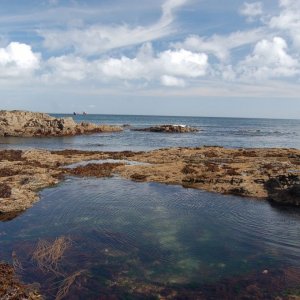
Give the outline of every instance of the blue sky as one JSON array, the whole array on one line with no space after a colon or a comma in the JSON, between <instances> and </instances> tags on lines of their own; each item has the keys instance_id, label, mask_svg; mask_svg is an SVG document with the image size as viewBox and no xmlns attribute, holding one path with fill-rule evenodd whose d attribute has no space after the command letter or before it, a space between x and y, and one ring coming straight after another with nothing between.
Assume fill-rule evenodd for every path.
<instances>
[{"instance_id":1,"label":"blue sky","mask_svg":"<svg viewBox=\"0 0 300 300\"><path fill-rule=\"evenodd\" d=\"M0 0L0 104L2 109L23 109L36 111L61 112L86 111L90 113L180 115L286 118L300 118L300 0L266 0L262 1L218 0L157 0L149 1L127 0L85 0Z\"/></svg>"}]
</instances>

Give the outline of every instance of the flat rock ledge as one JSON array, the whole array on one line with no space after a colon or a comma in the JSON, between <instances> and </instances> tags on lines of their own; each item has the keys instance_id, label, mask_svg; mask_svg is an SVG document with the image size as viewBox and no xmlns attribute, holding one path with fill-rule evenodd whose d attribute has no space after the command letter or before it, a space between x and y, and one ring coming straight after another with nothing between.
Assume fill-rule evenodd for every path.
<instances>
[{"instance_id":1,"label":"flat rock ledge","mask_svg":"<svg viewBox=\"0 0 300 300\"><path fill-rule=\"evenodd\" d=\"M184 125L157 125L159 126L155 126L146 128L138 128L132 129L132 131L136 131L153 132L173 133L185 133L198 132L199 130L199 129Z\"/></svg>"},{"instance_id":2,"label":"flat rock ledge","mask_svg":"<svg viewBox=\"0 0 300 300\"><path fill-rule=\"evenodd\" d=\"M67 118L57 118L49 116L48 114L23 111L0 111L0 136L9 137L30 137L37 136L41 137L48 136L70 136L102 132L114 132L121 131L123 130L120 126L98 125L86 122L83 122L79 124L74 121L71 117Z\"/></svg>"},{"instance_id":3,"label":"flat rock ledge","mask_svg":"<svg viewBox=\"0 0 300 300\"><path fill-rule=\"evenodd\" d=\"M57 184L67 176L100 177L109 177L117 174L127 179L139 182L154 182L179 185L188 188L192 188L224 194L228 194L259 199L268 199L273 202L283 205L288 205L300 207L300 150L294 149L230 149L219 147L202 147L198 148L173 148L156 150L148 152L133 152L129 151L117 152L109 152L66 150L60 151L32 150L23 151L19 150L6 150L0 151L0 221L10 220L34 204L39 198L39 190ZM71 169L64 166L84 161L105 160L107 159L122 160L118 163L107 162L103 164L87 163L86 165ZM142 164L127 165L123 160L141 162Z\"/></svg>"}]
</instances>

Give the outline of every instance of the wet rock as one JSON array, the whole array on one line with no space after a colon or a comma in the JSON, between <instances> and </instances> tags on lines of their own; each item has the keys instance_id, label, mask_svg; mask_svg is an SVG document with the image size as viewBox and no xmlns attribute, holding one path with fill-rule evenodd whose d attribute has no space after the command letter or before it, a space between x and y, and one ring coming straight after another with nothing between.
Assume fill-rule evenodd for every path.
<instances>
[{"instance_id":1,"label":"wet rock","mask_svg":"<svg viewBox=\"0 0 300 300\"><path fill-rule=\"evenodd\" d=\"M183 174L188 175L186 174L191 174L195 173L195 167L194 169L192 165L186 165L181 169L183 170L181 170Z\"/></svg>"},{"instance_id":2,"label":"wet rock","mask_svg":"<svg viewBox=\"0 0 300 300\"><path fill-rule=\"evenodd\" d=\"M196 132L200 131L196 128L191 127L184 125L158 125L160 126L155 126L147 128L140 128L132 129L134 131L155 132L172 133L187 133Z\"/></svg>"},{"instance_id":3,"label":"wet rock","mask_svg":"<svg viewBox=\"0 0 300 300\"><path fill-rule=\"evenodd\" d=\"M9 168L0 168L0 177L6 177L13 176L19 174L19 171L17 170L13 170Z\"/></svg>"},{"instance_id":4,"label":"wet rock","mask_svg":"<svg viewBox=\"0 0 300 300\"><path fill-rule=\"evenodd\" d=\"M104 163L102 164L88 164L84 166L80 166L73 169L68 169L68 173L72 175L80 176L97 177L111 177L113 172L117 167L125 165L121 163Z\"/></svg>"},{"instance_id":5,"label":"wet rock","mask_svg":"<svg viewBox=\"0 0 300 300\"><path fill-rule=\"evenodd\" d=\"M228 195L229 194L240 196L247 196L249 194L247 190L243 187L235 187L237 188L233 188L228 191Z\"/></svg>"},{"instance_id":6,"label":"wet rock","mask_svg":"<svg viewBox=\"0 0 300 300\"><path fill-rule=\"evenodd\" d=\"M6 213L1 213L0 211L0 222L5 222L10 221L19 216L23 213L19 211L12 211L14 212Z\"/></svg>"},{"instance_id":7,"label":"wet rock","mask_svg":"<svg viewBox=\"0 0 300 300\"><path fill-rule=\"evenodd\" d=\"M147 177L146 175L142 174L135 173L131 175L130 178L135 181L145 181Z\"/></svg>"},{"instance_id":8,"label":"wet rock","mask_svg":"<svg viewBox=\"0 0 300 300\"><path fill-rule=\"evenodd\" d=\"M4 150L0 152L0 161L21 161L23 160L22 155L22 151L20 150Z\"/></svg>"},{"instance_id":9,"label":"wet rock","mask_svg":"<svg viewBox=\"0 0 300 300\"><path fill-rule=\"evenodd\" d=\"M4 183L1 183L0 186L0 198L9 198L11 195L11 187Z\"/></svg>"},{"instance_id":10,"label":"wet rock","mask_svg":"<svg viewBox=\"0 0 300 300\"><path fill-rule=\"evenodd\" d=\"M122 131L122 128L117 126L101 125L97 125L85 122L78 124L71 118L55 118L43 113L38 113L23 111L0 111L0 136L26 137L39 136L71 136L81 134L101 132L107 132Z\"/></svg>"},{"instance_id":11,"label":"wet rock","mask_svg":"<svg viewBox=\"0 0 300 300\"><path fill-rule=\"evenodd\" d=\"M274 202L279 204L290 205L300 206L300 177L297 175L289 174L287 175L280 175L272 178L267 181L265 185L268 192L269 199Z\"/></svg>"},{"instance_id":12,"label":"wet rock","mask_svg":"<svg viewBox=\"0 0 300 300\"><path fill-rule=\"evenodd\" d=\"M22 283L16 278L13 267L7 264L0 262L0 299L12 299L37 300L41 300L42 298L36 290L34 290L29 286Z\"/></svg>"}]
</instances>

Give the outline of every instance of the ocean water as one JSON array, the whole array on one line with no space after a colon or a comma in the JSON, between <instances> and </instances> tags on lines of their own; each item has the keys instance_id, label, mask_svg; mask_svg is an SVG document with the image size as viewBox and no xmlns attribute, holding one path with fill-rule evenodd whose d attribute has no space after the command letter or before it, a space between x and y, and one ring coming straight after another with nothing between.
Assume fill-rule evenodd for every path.
<instances>
[{"instance_id":1,"label":"ocean water","mask_svg":"<svg viewBox=\"0 0 300 300\"><path fill-rule=\"evenodd\" d=\"M73 117L76 122L86 121L101 124L131 125L122 132L118 133L106 133L72 137L56 138L0 138L0 148L20 148L24 149L31 148L62 149L73 149L107 151L117 151L128 150L139 151L170 147L213 145L217 145L227 147L287 147L300 148L300 120L251 119L227 118L185 117L142 116L102 115L55 115L58 117ZM183 124L195 127L201 130L197 133L179 134L155 133L130 131L131 128L142 128L158 124Z\"/></svg>"},{"instance_id":2,"label":"ocean water","mask_svg":"<svg viewBox=\"0 0 300 300\"><path fill-rule=\"evenodd\" d=\"M47 299L229 299L274 299L278 296L300 293L300 209L273 206L267 201L222 195L176 186L153 183L138 183L116 177L103 179L68 177L58 185L40 192L41 200L31 208L11 221L0 223L0 259L13 263L19 276L26 282L35 284ZM100 150L147 150L167 147L213 145L229 147L299 147L300 121L292 120L168 117L87 115L75 116L75 120L119 125L128 124L133 128L140 128L158 124L184 124L202 129L199 133L183 134L174 134L135 132L126 127L124 132L62 138L4 138L0 140L0 148L27 148ZM47 267L47 261L35 259L40 246L51 247L59 237L67 240L68 246L56 263Z\"/></svg>"}]
</instances>

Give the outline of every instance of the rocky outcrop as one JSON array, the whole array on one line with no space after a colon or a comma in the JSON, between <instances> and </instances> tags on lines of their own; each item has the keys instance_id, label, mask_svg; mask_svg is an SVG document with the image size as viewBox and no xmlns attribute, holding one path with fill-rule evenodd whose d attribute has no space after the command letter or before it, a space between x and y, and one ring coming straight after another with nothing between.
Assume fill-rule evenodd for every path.
<instances>
[{"instance_id":1,"label":"rocky outcrop","mask_svg":"<svg viewBox=\"0 0 300 300\"><path fill-rule=\"evenodd\" d=\"M100 132L107 132L122 131L122 128L117 126L101 125L84 122L78 124L71 118L55 118L43 113L38 113L23 111L0 111L0 136L24 137L41 136L39 137L48 136L71 136L80 134L84 134Z\"/></svg>"},{"instance_id":2,"label":"rocky outcrop","mask_svg":"<svg viewBox=\"0 0 300 300\"><path fill-rule=\"evenodd\" d=\"M155 126L146 128L136 128L131 130L135 131L154 132L173 133L187 133L196 132L200 131L196 128L191 127L184 125L157 125L159 126Z\"/></svg>"},{"instance_id":3,"label":"rocky outcrop","mask_svg":"<svg viewBox=\"0 0 300 300\"><path fill-rule=\"evenodd\" d=\"M284 205L299 205L299 191L298 174L300 174L300 150L292 149L230 149L219 147L202 147L198 148L174 148L157 150L136 155L129 159L149 163L149 165L133 166L120 170L122 176L137 181L157 182L171 184L179 184L185 187L205 190L207 191L261 199L270 199ZM280 179L279 184L270 186L270 182L276 182ZM287 178L287 180L282 180L282 178Z\"/></svg>"},{"instance_id":4,"label":"rocky outcrop","mask_svg":"<svg viewBox=\"0 0 300 300\"><path fill-rule=\"evenodd\" d=\"M128 151L122 152L113 152L111 153L105 152L69 150L62 151L30 150L26 151L14 150L4 150L0 152L0 221L10 220L32 206L35 202L39 200L38 192L42 189L57 184L62 180L64 175L86 176L105 177L109 177L116 167L124 167L124 164L111 164L97 165L89 164L84 167L79 167L71 169L63 168L66 165L84 161L108 159L122 159L134 155L134 153Z\"/></svg>"},{"instance_id":5,"label":"rocky outcrop","mask_svg":"<svg viewBox=\"0 0 300 300\"><path fill-rule=\"evenodd\" d=\"M139 182L146 181L181 185L185 187L199 189L212 192L264 199L270 199L278 204L299 206L300 190L299 184L300 164L300 150L292 149L228 149L220 147L202 147L198 148L177 148L163 149L146 152L105 152L69 150L59 151L32 150L28 151L12 150L0 151L0 221L10 219L31 206L39 199L38 193L41 189L58 183L65 175L107 177L111 176L115 173L125 178ZM103 161L107 159L119 159L142 162L147 164L127 165L123 162L117 163L90 164L73 168L64 168L66 165L84 161L99 160Z\"/></svg>"},{"instance_id":6,"label":"rocky outcrop","mask_svg":"<svg viewBox=\"0 0 300 300\"><path fill-rule=\"evenodd\" d=\"M268 196L270 200L276 203L283 205L291 205L300 206L300 176L292 174L287 175L280 175L270 179L266 183L266 188L268 192Z\"/></svg>"}]
</instances>

